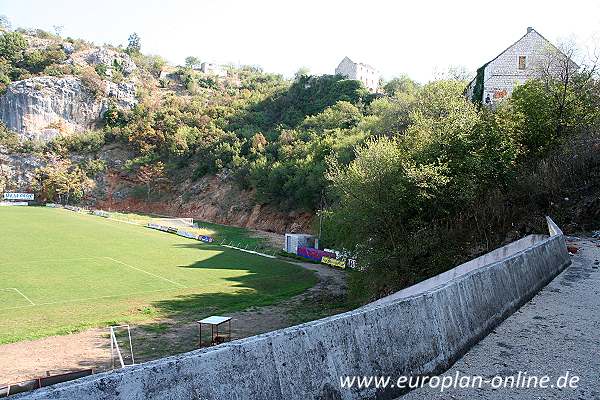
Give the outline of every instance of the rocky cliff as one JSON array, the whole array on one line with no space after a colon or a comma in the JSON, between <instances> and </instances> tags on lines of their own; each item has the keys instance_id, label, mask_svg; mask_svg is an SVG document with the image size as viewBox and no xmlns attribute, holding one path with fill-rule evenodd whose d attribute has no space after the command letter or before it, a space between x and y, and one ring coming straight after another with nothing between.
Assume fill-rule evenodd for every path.
<instances>
[{"instance_id":1,"label":"rocky cliff","mask_svg":"<svg viewBox=\"0 0 600 400\"><path fill-rule=\"evenodd\" d=\"M72 76L66 77L35 77L30 79L14 82L9 85L4 95L0 97L0 118L7 128L20 134L21 138L49 141L61 133L70 133L91 128L101 116L103 109L102 102L98 100L84 87L79 79Z\"/></svg>"},{"instance_id":2,"label":"rocky cliff","mask_svg":"<svg viewBox=\"0 0 600 400\"><path fill-rule=\"evenodd\" d=\"M131 74L136 70L136 66L126 54L105 48L92 48L77 52L69 49L69 56L60 66L73 73L60 76L37 76L10 83L0 97L0 119L6 128L17 133L21 139L28 139L46 142L60 135L67 135L92 129L97 125L110 103L121 108L132 108L136 103L135 77ZM116 74L121 74L118 81L113 80ZM102 78L94 71L102 70ZM39 48L45 44L36 42ZM63 48L69 48L63 44Z\"/></svg>"},{"instance_id":3,"label":"rocky cliff","mask_svg":"<svg viewBox=\"0 0 600 400\"><path fill-rule=\"evenodd\" d=\"M113 170L106 173L98 183L94 205L107 210L152 213L172 216L189 217L205 221L278 233L295 232L312 232L314 214L293 210L283 211L272 205L257 203L253 191L240 189L238 185L223 176L217 175L206 176L195 181L185 180L162 195L163 199L147 202L133 195L132 190L134 183L128 175ZM120 152L116 149L112 149L109 154L114 157Z\"/></svg>"},{"instance_id":4,"label":"rocky cliff","mask_svg":"<svg viewBox=\"0 0 600 400\"><path fill-rule=\"evenodd\" d=\"M33 174L36 168L42 167L46 164L45 160L37 155L29 154L14 154L7 149L0 147L0 192L4 190L4 184L10 183L9 189L13 189L17 190L26 191L31 187Z\"/></svg>"}]
</instances>

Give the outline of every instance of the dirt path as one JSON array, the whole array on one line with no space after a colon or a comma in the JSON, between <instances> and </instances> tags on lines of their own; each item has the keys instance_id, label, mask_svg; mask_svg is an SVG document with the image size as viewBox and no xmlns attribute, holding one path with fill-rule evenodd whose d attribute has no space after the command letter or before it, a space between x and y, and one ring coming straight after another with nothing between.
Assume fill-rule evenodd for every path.
<instances>
[{"instance_id":1,"label":"dirt path","mask_svg":"<svg viewBox=\"0 0 600 400\"><path fill-rule=\"evenodd\" d=\"M106 329L92 329L80 333L63 336L55 336L37 340L0 345L0 385L17 382L46 375L46 370L55 373L91 367L101 372L110 369L110 343ZM278 329L347 310L343 307L338 307L339 299L344 297L346 289L346 273L322 265L294 262L296 264L314 271L319 276L319 281L314 287L299 295L275 305L247 310L230 314L232 318L232 339L242 338ZM198 337L197 326L194 322L172 320L154 321L163 325L164 329L150 331L142 325L132 328L133 345L137 363L196 349Z\"/></svg>"},{"instance_id":2,"label":"dirt path","mask_svg":"<svg viewBox=\"0 0 600 400\"><path fill-rule=\"evenodd\" d=\"M343 272L318 264L294 262L296 264L313 271L318 275L319 281L315 286L304 293L276 305L260 308L256 310L248 310L232 314L232 323L236 328L233 334L237 338L247 337L293 325L297 323L307 321L300 321L297 316L298 309L311 304L317 307L324 301L343 296L346 291L346 277ZM319 310L313 310L317 315Z\"/></svg>"},{"instance_id":3,"label":"dirt path","mask_svg":"<svg viewBox=\"0 0 600 400\"><path fill-rule=\"evenodd\" d=\"M63 336L56 336L30 341L24 341L0 346L0 386L41 376L45 376L48 370L51 374L56 374L70 370L88 368L95 368L99 366L104 369L110 365L110 343L105 329L92 329L80 333Z\"/></svg>"},{"instance_id":4,"label":"dirt path","mask_svg":"<svg viewBox=\"0 0 600 400\"><path fill-rule=\"evenodd\" d=\"M271 306L250 308L243 311L228 314L232 319L232 339L238 339L263 333L342 312L347 310L343 301L346 291L346 274L342 271L318 264L293 262L295 264L315 272L319 278L319 282L313 287L299 295ZM163 320L160 322L168 325L164 332L150 332L142 325L135 328L131 335L136 338L136 356L139 361L144 362L170 355L193 350L197 348L198 336L198 325L192 321Z\"/></svg>"}]
</instances>

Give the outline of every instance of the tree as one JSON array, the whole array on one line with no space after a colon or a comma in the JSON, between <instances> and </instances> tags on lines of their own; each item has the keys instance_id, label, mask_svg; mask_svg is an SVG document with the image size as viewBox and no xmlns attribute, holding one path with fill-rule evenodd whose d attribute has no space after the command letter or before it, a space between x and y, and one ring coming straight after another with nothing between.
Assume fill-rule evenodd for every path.
<instances>
[{"instance_id":1,"label":"tree","mask_svg":"<svg viewBox=\"0 0 600 400\"><path fill-rule=\"evenodd\" d=\"M35 73L42 72L46 67L63 62L67 57L63 49L58 46L48 46L47 48L28 51L25 55L22 64L29 71Z\"/></svg>"},{"instance_id":2,"label":"tree","mask_svg":"<svg viewBox=\"0 0 600 400\"><path fill-rule=\"evenodd\" d=\"M519 145L522 157L537 158L545 156L567 138L586 129L600 118L600 93L597 72L597 59L591 60L581 67L574 63L575 48L565 46L562 51L552 48L548 50L535 66L538 73L538 79L531 79L515 88L510 99L502 104L497 113L496 118L501 129Z\"/></svg>"},{"instance_id":3,"label":"tree","mask_svg":"<svg viewBox=\"0 0 600 400\"><path fill-rule=\"evenodd\" d=\"M8 166L3 165L5 164L0 164L0 193L4 192L10 184L10 177L8 169Z\"/></svg>"},{"instance_id":4,"label":"tree","mask_svg":"<svg viewBox=\"0 0 600 400\"><path fill-rule=\"evenodd\" d=\"M544 85L544 89L548 95L554 115L555 127L555 136L560 137L564 131L575 124L582 123L579 119L597 115L593 106L598 104L592 99L599 96L594 78L597 78L598 55L581 67L574 62L577 50L573 44L563 44L560 50L552 48L548 49L537 67L541 73L541 80ZM586 106L592 104L592 108Z\"/></svg>"},{"instance_id":5,"label":"tree","mask_svg":"<svg viewBox=\"0 0 600 400\"><path fill-rule=\"evenodd\" d=\"M328 176L331 198L338 200L325 214L324 240L354 253L369 274L365 280L369 291L380 295L389 293L426 275L421 269L426 266L432 270L442 269L450 246L444 247L444 238L436 233L443 222L457 215L472 205L492 187L500 187L509 182L515 165L516 151L513 141L500 130L487 110L480 111L463 96L460 81L433 81L418 90L411 105L409 122L402 135L389 135L369 139L355 149L355 158L347 165L337 161L330 162Z\"/></svg>"},{"instance_id":6,"label":"tree","mask_svg":"<svg viewBox=\"0 0 600 400\"><path fill-rule=\"evenodd\" d=\"M201 60L198 58L194 56L189 56L185 58L185 66L188 68L196 68L200 67L201 63Z\"/></svg>"},{"instance_id":7,"label":"tree","mask_svg":"<svg viewBox=\"0 0 600 400\"><path fill-rule=\"evenodd\" d=\"M408 75L401 75L400 77L394 78L388 82L384 84L383 88L386 94L390 96L395 96L402 93L407 94L413 94L419 86L417 82L413 81Z\"/></svg>"},{"instance_id":8,"label":"tree","mask_svg":"<svg viewBox=\"0 0 600 400\"><path fill-rule=\"evenodd\" d=\"M295 80L297 80L301 77L306 76L310 76L310 70L308 67L304 66L302 67L300 67L294 76L295 78Z\"/></svg>"},{"instance_id":9,"label":"tree","mask_svg":"<svg viewBox=\"0 0 600 400\"><path fill-rule=\"evenodd\" d=\"M259 132L252 137L250 146L250 150L252 154L258 154L264 152L265 148L268 144L267 140L262 133Z\"/></svg>"},{"instance_id":10,"label":"tree","mask_svg":"<svg viewBox=\"0 0 600 400\"><path fill-rule=\"evenodd\" d=\"M473 78L474 74L466 69L466 67L461 65L453 65L448 67L446 71L435 71L434 74L436 80L443 80L468 81Z\"/></svg>"},{"instance_id":11,"label":"tree","mask_svg":"<svg viewBox=\"0 0 600 400\"><path fill-rule=\"evenodd\" d=\"M53 29L55 34L60 37L64 28L64 26L62 25L53 25Z\"/></svg>"},{"instance_id":12,"label":"tree","mask_svg":"<svg viewBox=\"0 0 600 400\"><path fill-rule=\"evenodd\" d=\"M376 135L394 136L403 134L413 121L413 111L416 105L416 98L415 93L396 92L393 97L385 97L379 98L373 101L370 106L370 110L371 114L369 118L362 121L361 127Z\"/></svg>"},{"instance_id":13,"label":"tree","mask_svg":"<svg viewBox=\"0 0 600 400\"><path fill-rule=\"evenodd\" d=\"M137 181L144 185L146 190L146 201L149 202L152 190L162 183L166 181L165 171L164 164L159 161L152 164L148 164L140 166L137 173Z\"/></svg>"},{"instance_id":14,"label":"tree","mask_svg":"<svg viewBox=\"0 0 600 400\"><path fill-rule=\"evenodd\" d=\"M0 57L3 58L12 63L17 63L22 60L24 55L24 51L27 47L27 41L21 33L17 32L4 32L0 37Z\"/></svg>"},{"instance_id":15,"label":"tree","mask_svg":"<svg viewBox=\"0 0 600 400\"><path fill-rule=\"evenodd\" d=\"M0 29L7 30L11 30L11 23L7 16L5 15L0 15Z\"/></svg>"},{"instance_id":16,"label":"tree","mask_svg":"<svg viewBox=\"0 0 600 400\"><path fill-rule=\"evenodd\" d=\"M87 191L93 187L94 183L85 173L81 167L74 165L68 160L52 160L44 167L39 168L34 171L35 187L43 196L50 200L66 204L80 201L84 196Z\"/></svg>"},{"instance_id":17,"label":"tree","mask_svg":"<svg viewBox=\"0 0 600 400\"><path fill-rule=\"evenodd\" d=\"M307 117L302 123L302 127L319 132L323 132L328 129L334 129L339 128L346 129L356 126L362 117L362 114L358 108L350 102L344 101L339 101L332 106L327 108L317 115Z\"/></svg>"},{"instance_id":18,"label":"tree","mask_svg":"<svg viewBox=\"0 0 600 400\"><path fill-rule=\"evenodd\" d=\"M131 55L132 54L137 54L141 52L141 40L140 36L136 33L134 31L128 38L128 45L126 49L126 52Z\"/></svg>"}]
</instances>

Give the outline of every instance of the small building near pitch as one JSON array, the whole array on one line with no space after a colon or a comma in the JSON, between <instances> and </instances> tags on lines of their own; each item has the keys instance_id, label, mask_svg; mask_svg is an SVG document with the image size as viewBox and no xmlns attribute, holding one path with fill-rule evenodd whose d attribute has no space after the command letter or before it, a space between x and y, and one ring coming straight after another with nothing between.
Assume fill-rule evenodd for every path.
<instances>
[{"instance_id":1,"label":"small building near pitch","mask_svg":"<svg viewBox=\"0 0 600 400\"><path fill-rule=\"evenodd\" d=\"M465 93L468 98L477 103L493 106L511 95L516 85L521 84L529 79L542 77L547 74L553 75L560 79L563 74L571 73L579 69L578 65L532 27L528 27L526 34L493 59L479 68L475 77L468 85Z\"/></svg>"},{"instance_id":2,"label":"small building near pitch","mask_svg":"<svg viewBox=\"0 0 600 400\"><path fill-rule=\"evenodd\" d=\"M283 250L288 253L298 254L298 247L318 248L318 239L313 235L305 234L285 233L285 240Z\"/></svg>"},{"instance_id":3,"label":"small building near pitch","mask_svg":"<svg viewBox=\"0 0 600 400\"><path fill-rule=\"evenodd\" d=\"M360 81L373 93L377 92L379 84L380 76L379 72L373 67L367 64L354 62L348 57L344 57L344 58L335 69L335 74L340 75L352 80L356 80Z\"/></svg>"}]
</instances>

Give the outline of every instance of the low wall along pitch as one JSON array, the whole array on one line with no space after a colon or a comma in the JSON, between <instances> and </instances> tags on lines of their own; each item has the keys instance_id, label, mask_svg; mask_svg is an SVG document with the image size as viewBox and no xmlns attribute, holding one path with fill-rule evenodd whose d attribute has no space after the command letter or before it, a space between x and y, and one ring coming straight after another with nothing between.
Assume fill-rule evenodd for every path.
<instances>
[{"instance_id":1,"label":"low wall along pitch","mask_svg":"<svg viewBox=\"0 0 600 400\"><path fill-rule=\"evenodd\" d=\"M548 217L550 236L532 235L455 268L447 272L356 310L296 326L119 370L39 390L20 398L37 399L209 399L339 399L388 398L395 395L394 389L384 392L368 389L340 389L340 375L402 375L433 374L442 372L499 323L532 297L570 263L563 233Z\"/></svg>"}]
</instances>

